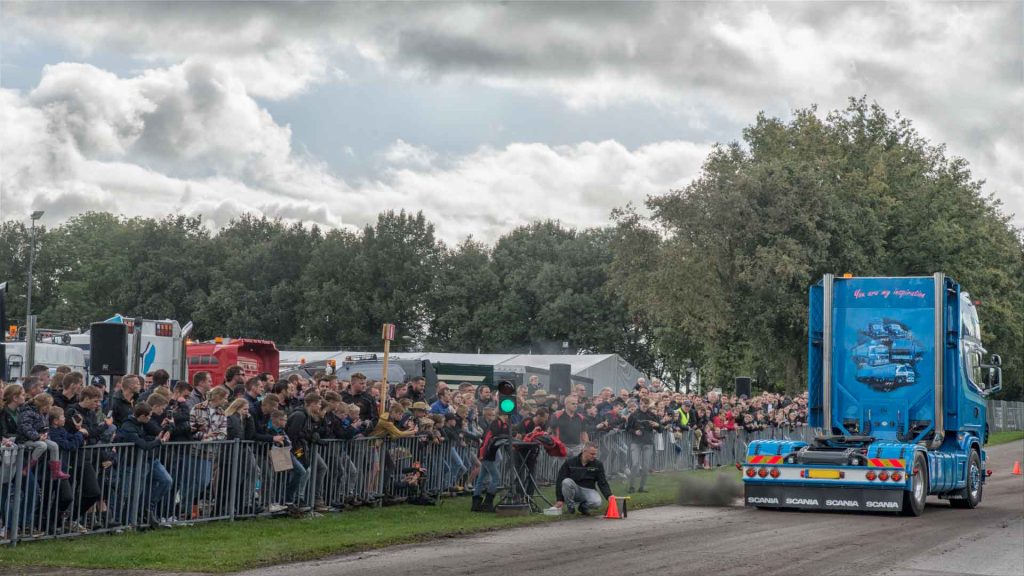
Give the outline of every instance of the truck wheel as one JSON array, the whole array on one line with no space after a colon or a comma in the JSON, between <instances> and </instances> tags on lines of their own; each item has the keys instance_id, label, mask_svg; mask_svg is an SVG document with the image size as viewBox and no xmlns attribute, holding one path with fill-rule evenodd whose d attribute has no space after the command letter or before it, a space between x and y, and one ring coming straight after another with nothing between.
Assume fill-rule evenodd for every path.
<instances>
[{"instance_id":1,"label":"truck wheel","mask_svg":"<svg viewBox=\"0 0 1024 576\"><path fill-rule=\"evenodd\" d=\"M951 507L972 509L978 506L982 499L983 482L982 483L980 458L977 451L971 450L968 462L967 475L967 479L965 487L959 492L960 498L954 500L950 500Z\"/></svg>"},{"instance_id":2,"label":"truck wheel","mask_svg":"<svg viewBox=\"0 0 1024 576\"><path fill-rule=\"evenodd\" d=\"M920 516L924 511L928 490L927 464L926 457L919 452L914 455L912 470L911 481L911 490L904 492L902 513L907 516Z\"/></svg>"}]
</instances>

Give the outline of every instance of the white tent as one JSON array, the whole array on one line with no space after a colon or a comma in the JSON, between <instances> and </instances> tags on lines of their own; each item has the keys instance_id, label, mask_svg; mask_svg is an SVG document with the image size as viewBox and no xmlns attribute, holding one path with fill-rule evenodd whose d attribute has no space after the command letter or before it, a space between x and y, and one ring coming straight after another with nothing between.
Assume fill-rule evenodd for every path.
<instances>
[{"instance_id":1,"label":"white tent","mask_svg":"<svg viewBox=\"0 0 1024 576\"><path fill-rule=\"evenodd\" d=\"M525 377L534 374L538 375L545 387L548 381L547 375L551 364L570 364L572 376L591 380L594 393L607 385L616 391L623 388L631 389L639 378L645 375L616 354L570 355L447 353L441 352L396 352L391 355L392 359L411 360L428 360L436 364L490 365L497 371L521 374ZM334 359L341 363L346 356L362 356L375 354L382 359L382 352L322 351L300 351L280 350L281 366L297 366L302 358L308 363Z\"/></svg>"}]
</instances>

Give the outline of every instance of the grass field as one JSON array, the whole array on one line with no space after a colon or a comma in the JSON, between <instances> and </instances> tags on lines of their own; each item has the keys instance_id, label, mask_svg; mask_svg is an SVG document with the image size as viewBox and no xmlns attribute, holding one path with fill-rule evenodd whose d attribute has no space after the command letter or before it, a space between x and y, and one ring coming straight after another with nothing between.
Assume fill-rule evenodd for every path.
<instances>
[{"instance_id":1,"label":"grass field","mask_svg":"<svg viewBox=\"0 0 1024 576\"><path fill-rule=\"evenodd\" d=\"M1024 439L1024 431L1003 431L990 434L987 445L994 445L1006 443L1018 440Z\"/></svg>"},{"instance_id":2,"label":"grass field","mask_svg":"<svg viewBox=\"0 0 1024 576\"><path fill-rule=\"evenodd\" d=\"M567 517L530 516L509 518L470 512L469 497L446 499L440 506L428 507L402 505L377 509L359 509L314 519L266 518L229 522L225 521L187 527L116 535L97 535L54 541L23 543L14 548L0 548L0 567L43 566L113 569L145 569L202 572L226 572L259 566L314 558L354 551L550 521L568 521ZM715 472L697 472L656 474L648 482L649 493L632 495L630 510L669 504L675 501L682 475L707 475ZM612 482L614 494L625 494L625 485L621 482ZM553 487L543 491L553 501ZM723 473L736 472L728 467Z\"/></svg>"}]
</instances>

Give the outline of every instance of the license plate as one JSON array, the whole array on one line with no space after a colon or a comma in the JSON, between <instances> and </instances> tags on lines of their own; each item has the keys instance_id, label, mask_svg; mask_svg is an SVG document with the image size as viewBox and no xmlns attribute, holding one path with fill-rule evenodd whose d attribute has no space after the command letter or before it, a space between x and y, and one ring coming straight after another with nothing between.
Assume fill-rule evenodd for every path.
<instances>
[{"instance_id":1,"label":"license plate","mask_svg":"<svg viewBox=\"0 0 1024 576\"><path fill-rule=\"evenodd\" d=\"M813 479L840 479L841 475L839 470L816 470L812 469L808 471L807 477Z\"/></svg>"}]
</instances>

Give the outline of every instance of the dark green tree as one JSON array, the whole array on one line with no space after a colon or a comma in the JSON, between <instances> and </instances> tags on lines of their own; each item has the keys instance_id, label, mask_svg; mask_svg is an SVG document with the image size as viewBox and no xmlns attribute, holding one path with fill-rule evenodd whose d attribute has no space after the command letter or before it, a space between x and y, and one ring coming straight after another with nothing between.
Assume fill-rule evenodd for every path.
<instances>
[{"instance_id":1,"label":"dark green tree","mask_svg":"<svg viewBox=\"0 0 1024 576\"><path fill-rule=\"evenodd\" d=\"M366 226L360 235L339 232L328 235L303 278L304 302L302 317L305 342L322 345L377 349L381 346L380 331L383 323L396 323L400 330L398 348L419 347L428 336L427 315L427 299L438 269L442 246L434 237L434 228L422 214L390 211L380 214L375 226Z\"/></svg>"},{"instance_id":2,"label":"dark green tree","mask_svg":"<svg viewBox=\"0 0 1024 576\"><path fill-rule=\"evenodd\" d=\"M1020 382L1022 374L1024 307L1021 236L991 197L982 194L982 183L972 179L965 160L946 157L943 147L931 145L916 132L909 121L859 99L821 119L813 108L797 111L789 122L761 115L744 131L742 143L716 147L706 160L701 175L687 188L649 199L655 226L645 227L627 213L619 218L621 245L627 250L641 242L657 246L654 257L644 258L619 250L615 283L630 302L663 325L669 323L687 348L658 345L669 354L700 358L714 384L726 384L734 374L752 373L795 392L803 387L806 357L806 290L825 272L851 272L858 275L909 275L945 271L986 302L980 311L989 349L1005 353L1007 382Z\"/></svg>"}]
</instances>

